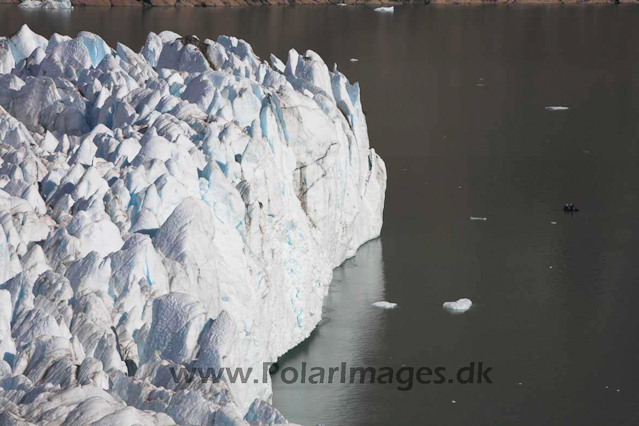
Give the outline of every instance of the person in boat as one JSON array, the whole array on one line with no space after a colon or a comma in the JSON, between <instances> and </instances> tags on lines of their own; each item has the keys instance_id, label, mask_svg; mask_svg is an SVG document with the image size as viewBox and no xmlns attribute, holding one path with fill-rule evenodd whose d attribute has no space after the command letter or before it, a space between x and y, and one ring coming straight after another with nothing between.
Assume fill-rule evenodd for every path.
<instances>
[{"instance_id":1,"label":"person in boat","mask_svg":"<svg viewBox=\"0 0 639 426\"><path fill-rule=\"evenodd\" d=\"M564 205L563 210L566 212L577 212L580 210L574 206L573 203L569 203Z\"/></svg>"}]
</instances>

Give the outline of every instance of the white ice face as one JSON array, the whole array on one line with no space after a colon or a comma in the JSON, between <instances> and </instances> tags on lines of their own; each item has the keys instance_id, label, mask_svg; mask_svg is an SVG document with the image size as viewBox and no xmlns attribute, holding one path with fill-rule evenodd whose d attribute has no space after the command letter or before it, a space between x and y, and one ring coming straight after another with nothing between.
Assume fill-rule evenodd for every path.
<instances>
[{"instance_id":1,"label":"white ice face","mask_svg":"<svg viewBox=\"0 0 639 426\"><path fill-rule=\"evenodd\" d=\"M332 270L381 231L386 179L385 164L370 146L358 88L335 69L332 73L317 53L290 51L286 64L271 54L270 65L256 56L247 42L226 36L203 41L169 32L150 34L139 55L120 43L113 50L97 35L84 32L73 38L56 35L47 40L24 27L12 37L0 39L0 410L0 420L50 424L84 424L101 419L101 424L191 424L240 425L284 422L280 414L270 406L271 384L261 381L263 362L272 361L306 338L321 319L322 303L332 277ZM185 367L254 369L260 380L235 384L225 374L219 383L199 381L175 383L170 373Z\"/></svg>"},{"instance_id":2,"label":"white ice face","mask_svg":"<svg viewBox=\"0 0 639 426\"><path fill-rule=\"evenodd\" d=\"M53 9L58 10L73 9L73 6L70 0L42 0L44 1L36 0L24 0L17 5L21 8L28 9Z\"/></svg>"}]
</instances>

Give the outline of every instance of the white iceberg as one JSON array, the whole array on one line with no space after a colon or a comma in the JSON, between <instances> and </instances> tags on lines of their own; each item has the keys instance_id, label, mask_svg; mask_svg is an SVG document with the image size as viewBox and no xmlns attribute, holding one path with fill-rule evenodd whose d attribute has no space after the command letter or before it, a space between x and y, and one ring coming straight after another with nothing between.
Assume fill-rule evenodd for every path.
<instances>
[{"instance_id":1,"label":"white iceberg","mask_svg":"<svg viewBox=\"0 0 639 426\"><path fill-rule=\"evenodd\" d=\"M393 309L397 307L397 304L395 303L384 301L378 301L380 302L375 302L371 305L377 307L384 309Z\"/></svg>"},{"instance_id":2,"label":"white iceberg","mask_svg":"<svg viewBox=\"0 0 639 426\"><path fill-rule=\"evenodd\" d=\"M25 0L18 5L19 7L27 9L38 9L61 10L68 10L73 9L73 5L70 0L45 0L41 1L37 0Z\"/></svg>"},{"instance_id":3,"label":"white iceberg","mask_svg":"<svg viewBox=\"0 0 639 426\"><path fill-rule=\"evenodd\" d=\"M375 12L384 13L393 13L394 11L394 6L391 6L387 7L378 7L374 9Z\"/></svg>"},{"instance_id":4,"label":"white iceberg","mask_svg":"<svg viewBox=\"0 0 639 426\"><path fill-rule=\"evenodd\" d=\"M336 70L331 72L317 53L290 51L286 63L271 55L270 65L256 56L248 42L225 36L203 40L167 32L149 35L140 55L120 43L112 49L98 35L82 32L75 38L55 34L48 40L23 27L14 36L0 40L0 288L0 418L12 423L85 424L92 423L133 425L204 424L256 425L287 422L269 403L272 393L270 381L234 383L224 375L221 381L175 380L173 375L192 368L249 368L261 372L263 362L273 361L309 336L320 320L333 269L381 232L386 182L385 163L369 145L367 126L361 103L360 88Z\"/></svg>"},{"instance_id":5,"label":"white iceberg","mask_svg":"<svg viewBox=\"0 0 639 426\"><path fill-rule=\"evenodd\" d=\"M360 61L356 58L352 58L351 57L350 62L357 62Z\"/></svg>"},{"instance_id":6,"label":"white iceberg","mask_svg":"<svg viewBox=\"0 0 639 426\"><path fill-rule=\"evenodd\" d=\"M465 298L463 298L456 301L446 302L443 304L443 308L449 311L454 312L459 312L459 313L467 311L472 305L472 300Z\"/></svg>"},{"instance_id":7,"label":"white iceberg","mask_svg":"<svg viewBox=\"0 0 639 426\"><path fill-rule=\"evenodd\" d=\"M561 111L568 110L569 108L565 106L546 106L545 109L549 111Z\"/></svg>"},{"instance_id":8,"label":"white iceberg","mask_svg":"<svg viewBox=\"0 0 639 426\"><path fill-rule=\"evenodd\" d=\"M487 221L487 218L485 217L472 217L471 215L470 220L473 221Z\"/></svg>"},{"instance_id":9,"label":"white iceberg","mask_svg":"<svg viewBox=\"0 0 639 426\"><path fill-rule=\"evenodd\" d=\"M41 7L42 5L42 1L36 0L26 0L17 5L19 6L18 7L25 9L36 9Z\"/></svg>"}]
</instances>

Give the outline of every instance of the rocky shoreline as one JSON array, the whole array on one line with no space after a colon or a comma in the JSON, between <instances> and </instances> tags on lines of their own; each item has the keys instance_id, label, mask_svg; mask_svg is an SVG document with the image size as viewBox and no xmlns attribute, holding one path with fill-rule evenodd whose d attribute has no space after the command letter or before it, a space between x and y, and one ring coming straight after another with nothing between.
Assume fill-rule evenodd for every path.
<instances>
[{"instance_id":1,"label":"rocky shoreline","mask_svg":"<svg viewBox=\"0 0 639 426\"><path fill-rule=\"evenodd\" d=\"M352 5L386 6L412 4L455 5L506 5L529 4L572 4L593 5L616 4L639 4L639 0L409 0L403 1L381 0L70 0L74 6L94 6L109 7L113 6L136 7L229 7L307 5L337 5L341 4ZM21 0L0 0L0 4L19 4Z\"/></svg>"}]
</instances>

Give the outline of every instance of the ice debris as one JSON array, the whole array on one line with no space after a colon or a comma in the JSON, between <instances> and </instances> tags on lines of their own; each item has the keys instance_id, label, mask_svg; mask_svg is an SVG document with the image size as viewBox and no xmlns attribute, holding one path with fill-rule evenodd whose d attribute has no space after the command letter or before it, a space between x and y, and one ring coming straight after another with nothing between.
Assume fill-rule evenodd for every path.
<instances>
[{"instance_id":1,"label":"ice debris","mask_svg":"<svg viewBox=\"0 0 639 426\"><path fill-rule=\"evenodd\" d=\"M375 302L371 305L377 307L384 309L393 309L397 307L397 303L393 303L385 301L378 301L380 302Z\"/></svg>"},{"instance_id":2,"label":"ice debris","mask_svg":"<svg viewBox=\"0 0 639 426\"><path fill-rule=\"evenodd\" d=\"M456 301L446 302L443 304L443 308L449 311L454 312L464 312L468 310L472 305L472 300L465 298L463 298Z\"/></svg>"},{"instance_id":3,"label":"ice debris","mask_svg":"<svg viewBox=\"0 0 639 426\"><path fill-rule=\"evenodd\" d=\"M25 0L20 3L17 7L28 9L45 9L62 10L66 10L73 9L73 3L69 0L45 0L41 1L37 0Z\"/></svg>"},{"instance_id":4,"label":"ice debris","mask_svg":"<svg viewBox=\"0 0 639 426\"><path fill-rule=\"evenodd\" d=\"M387 7L378 7L374 9L375 12L384 13L393 13L394 11L394 6L391 6Z\"/></svg>"},{"instance_id":5,"label":"ice debris","mask_svg":"<svg viewBox=\"0 0 639 426\"><path fill-rule=\"evenodd\" d=\"M233 382L224 374L221 380L173 380L190 369L251 368L260 372L263 362L274 360L307 337L321 319L322 305L335 267L353 255L361 244L380 235L386 184L386 165L370 146L358 85L327 66L317 53L290 51L286 63L271 55L269 63L259 59L247 42L228 36L202 40L169 32L150 33L140 54L123 45L109 46L98 35L82 32L74 38L57 34L46 40L24 25L14 36L0 39L0 412L0 424L234 425L239 426L285 423L285 419L269 403L272 394L270 381Z\"/></svg>"},{"instance_id":6,"label":"ice debris","mask_svg":"<svg viewBox=\"0 0 639 426\"><path fill-rule=\"evenodd\" d=\"M565 106L546 106L545 109L549 111L561 111L568 110L569 108Z\"/></svg>"},{"instance_id":7,"label":"ice debris","mask_svg":"<svg viewBox=\"0 0 639 426\"><path fill-rule=\"evenodd\" d=\"M485 217L472 217L471 215L470 220L473 221L487 221L487 218Z\"/></svg>"}]
</instances>

